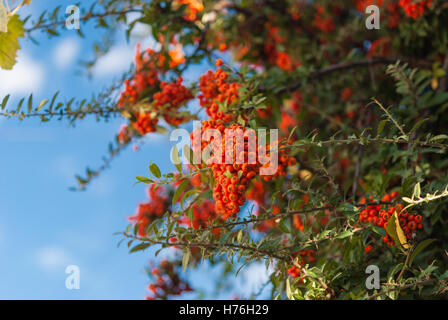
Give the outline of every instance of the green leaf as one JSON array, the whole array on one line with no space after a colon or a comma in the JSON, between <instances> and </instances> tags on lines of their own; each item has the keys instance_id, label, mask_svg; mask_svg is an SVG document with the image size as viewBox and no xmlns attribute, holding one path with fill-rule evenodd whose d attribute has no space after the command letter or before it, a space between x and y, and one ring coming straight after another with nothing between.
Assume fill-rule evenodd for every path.
<instances>
[{"instance_id":1,"label":"green leaf","mask_svg":"<svg viewBox=\"0 0 448 320\"><path fill-rule=\"evenodd\" d=\"M241 242L243 235L243 231L241 230L240 229L237 235L237 243L241 243Z\"/></svg>"},{"instance_id":2,"label":"green leaf","mask_svg":"<svg viewBox=\"0 0 448 320\"><path fill-rule=\"evenodd\" d=\"M5 96L2 102L1 107L2 110L5 109L5 108L10 97L9 93L8 95Z\"/></svg>"},{"instance_id":3,"label":"green leaf","mask_svg":"<svg viewBox=\"0 0 448 320\"><path fill-rule=\"evenodd\" d=\"M182 263L182 267L184 272L187 268L190 257L191 254L189 249L186 249L183 254Z\"/></svg>"},{"instance_id":4,"label":"green leaf","mask_svg":"<svg viewBox=\"0 0 448 320\"><path fill-rule=\"evenodd\" d=\"M153 164L150 164L149 168L151 173L157 178L161 178L161 172L159 168L156 164L152 163Z\"/></svg>"},{"instance_id":5,"label":"green leaf","mask_svg":"<svg viewBox=\"0 0 448 320\"><path fill-rule=\"evenodd\" d=\"M351 230L347 230L339 234L334 238L339 239L343 239L348 237L354 234L353 233Z\"/></svg>"},{"instance_id":6,"label":"green leaf","mask_svg":"<svg viewBox=\"0 0 448 320\"><path fill-rule=\"evenodd\" d=\"M421 194L421 190L420 183L416 183L418 184L415 184L414 188L413 197L419 198Z\"/></svg>"},{"instance_id":7,"label":"green leaf","mask_svg":"<svg viewBox=\"0 0 448 320\"><path fill-rule=\"evenodd\" d=\"M169 132L166 128L158 125L156 127L156 132L162 134L168 134Z\"/></svg>"},{"instance_id":8,"label":"green leaf","mask_svg":"<svg viewBox=\"0 0 448 320\"><path fill-rule=\"evenodd\" d=\"M150 179L145 177L139 176L137 176L136 179L140 182L142 182L146 184L154 182Z\"/></svg>"},{"instance_id":9,"label":"green leaf","mask_svg":"<svg viewBox=\"0 0 448 320\"><path fill-rule=\"evenodd\" d=\"M57 91L52 98L52 100L51 101L48 109L51 111L55 102L56 99L59 93L59 91Z\"/></svg>"},{"instance_id":10,"label":"green leaf","mask_svg":"<svg viewBox=\"0 0 448 320\"><path fill-rule=\"evenodd\" d=\"M376 226L372 226L372 231L376 233L381 236L386 236L386 234L384 228L381 228Z\"/></svg>"},{"instance_id":11,"label":"green leaf","mask_svg":"<svg viewBox=\"0 0 448 320\"><path fill-rule=\"evenodd\" d=\"M44 106L48 103L49 100L47 99L43 99L45 100L42 100L36 109L36 111L38 111Z\"/></svg>"},{"instance_id":12,"label":"green leaf","mask_svg":"<svg viewBox=\"0 0 448 320\"><path fill-rule=\"evenodd\" d=\"M287 141L290 141L291 138L296 130L297 130L298 126L296 124L296 127L295 125L293 129L292 129L290 133Z\"/></svg>"},{"instance_id":13,"label":"green leaf","mask_svg":"<svg viewBox=\"0 0 448 320\"><path fill-rule=\"evenodd\" d=\"M11 70L16 62L17 50L19 50L20 46L18 42L18 38L23 37L24 33L23 23L16 14L9 19L7 26L7 32L0 32L0 68Z\"/></svg>"},{"instance_id":14,"label":"green leaf","mask_svg":"<svg viewBox=\"0 0 448 320\"><path fill-rule=\"evenodd\" d=\"M141 243L137 245L132 248L129 252L129 253L138 252L136 251L141 251L149 247L150 245L150 243Z\"/></svg>"},{"instance_id":15,"label":"green leaf","mask_svg":"<svg viewBox=\"0 0 448 320\"><path fill-rule=\"evenodd\" d=\"M286 295L288 299L293 300L291 289L289 277L286 280Z\"/></svg>"},{"instance_id":16,"label":"green leaf","mask_svg":"<svg viewBox=\"0 0 448 320\"><path fill-rule=\"evenodd\" d=\"M425 118L421 120L416 123L411 130L409 134L411 134L415 131L425 122L429 120L429 118Z\"/></svg>"},{"instance_id":17,"label":"green leaf","mask_svg":"<svg viewBox=\"0 0 448 320\"><path fill-rule=\"evenodd\" d=\"M279 222L279 226L278 224L280 230L284 233L291 233L290 228L289 220L287 219L283 219Z\"/></svg>"},{"instance_id":18,"label":"green leaf","mask_svg":"<svg viewBox=\"0 0 448 320\"><path fill-rule=\"evenodd\" d=\"M183 180L175 191L174 196L173 194L172 204L174 205L176 203L184 189L185 189L189 182L189 181L190 180L186 179L184 180Z\"/></svg>"},{"instance_id":19,"label":"green leaf","mask_svg":"<svg viewBox=\"0 0 448 320\"><path fill-rule=\"evenodd\" d=\"M389 121L390 120L382 120L378 125L377 133L378 137L382 132L385 126Z\"/></svg>"},{"instance_id":20,"label":"green leaf","mask_svg":"<svg viewBox=\"0 0 448 320\"><path fill-rule=\"evenodd\" d=\"M411 266L413 261L421 251L422 251L428 246L435 241L437 240L435 239L426 239L418 244L412 253L409 260L409 266Z\"/></svg>"},{"instance_id":21,"label":"green leaf","mask_svg":"<svg viewBox=\"0 0 448 320\"><path fill-rule=\"evenodd\" d=\"M32 109L33 99L33 94L31 94L28 99L28 113L31 113Z\"/></svg>"},{"instance_id":22,"label":"green leaf","mask_svg":"<svg viewBox=\"0 0 448 320\"><path fill-rule=\"evenodd\" d=\"M188 160L189 164L196 164L197 162L195 155L193 151L188 144L185 144L183 148L184 155L187 160Z\"/></svg>"},{"instance_id":23,"label":"green leaf","mask_svg":"<svg viewBox=\"0 0 448 320\"><path fill-rule=\"evenodd\" d=\"M136 235L137 235L137 234L139 230L139 223L136 223L133 228L133 234Z\"/></svg>"},{"instance_id":24,"label":"green leaf","mask_svg":"<svg viewBox=\"0 0 448 320\"><path fill-rule=\"evenodd\" d=\"M234 176L228 171L225 171L224 174L228 179L230 179Z\"/></svg>"},{"instance_id":25,"label":"green leaf","mask_svg":"<svg viewBox=\"0 0 448 320\"><path fill-rule=\"evenodd\" d=\"M348 203L344 203L339 206L338 207L338 211L345 212L357 212L360 210L357 207L352 204Z\"/></svg>"},{"instance_id":26,"label":"green leaf","mask_svg":"<svg viewBox=\"0 0 448 320\"><path fill-rule=\"evenodd\" d=\"M178 150L177 145L174 145L171 152L171 159L173 162L176 168L179 173L182 173L182 166Z\"/></svg>"},{"instance_id":27,"label":"green leaf","mask_svg":"<svg viewBox=\"0 0 448 320\"><path fill-rule=\"evenodd\" d=\"M448 136L444 134L440 134L442 135L437 135L431 138L430 141L433 142L439 140L441 140L448 139Z\"/></svg>"}]
</instances>

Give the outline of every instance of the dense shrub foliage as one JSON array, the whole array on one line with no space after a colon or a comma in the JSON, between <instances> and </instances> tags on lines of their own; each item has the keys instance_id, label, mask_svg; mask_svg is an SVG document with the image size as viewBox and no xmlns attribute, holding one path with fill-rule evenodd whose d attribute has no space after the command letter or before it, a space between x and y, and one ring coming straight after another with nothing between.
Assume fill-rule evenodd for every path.
<instances>
[{"instance_id":1,"label":"dense shrub foliage","mask_svg":"<svg viewBox=\"0 0 448 320\"><path fill-rule=\"evenodd\" d=\"M147 268L150 278L148 299L169 298L195 289L182 269L198 268L205 259L213 265L224 265L222 277L217 280L217 287L234 280L233 275L254 263L265 262L273 299L419 299L447 297L448 191L447 130L448 4L440 0L407 1L377 0L310 1L300 0L183 0L163 1L110 0L97 2L80 13L81 35L83 24L93 20L108 35L125 24L128 37L137 23L148 25L158 45L152 48L136 48L135 66L123 79L91 101L58 102L57 95L34 106L31 96L16 108L9 105L7 95L1 105L3 117L65 119L73 123L91 115L100 120L118 116L127 122L118 133L103 166L77 177L80 190L109 165L112 158L127 146L154 132L166 133L178 127L189 127L194 120L201 120L201 127L191 132L190 143L166 156L175 162L176 172L162 173L155 163L150 163L149 174L142 173L137 180L148 185L148 200L140 204L128 227L120 235L132 252L157 247L156 255L166 248L175 248L177 255ZM37 18L24 19L10 13L10 33L0 33L2 47L6 41L14 46L20 36L32 37L39 30L53 37L64 31L65 17L56 10ZM207 135L212 130L223 135L231 128L244 136L239 148L236 141L220 144L216 136ZM380 29L366 28L366 7L376 4L380 13ZM366 267L376 264L380 271L380 289L366 287ZM207 63L210 69L189 84L182 77L198 63ZM278 136L267 134L268 145L260 147L260 133L250 129L278 129ZM278 168L274 171L261 155L278 157ZM213 151L208 159L197 159L210 146ZM109 48L96 46L96 54L100 56ZM10 67L12 63L2 58L2 67ZM190 161L183 165L178 162L182 155ZM229 153L233 160L230 164L223 160ZM24 112L21 107L27 100L29 108Z\"/></svg>"}]
</instances>

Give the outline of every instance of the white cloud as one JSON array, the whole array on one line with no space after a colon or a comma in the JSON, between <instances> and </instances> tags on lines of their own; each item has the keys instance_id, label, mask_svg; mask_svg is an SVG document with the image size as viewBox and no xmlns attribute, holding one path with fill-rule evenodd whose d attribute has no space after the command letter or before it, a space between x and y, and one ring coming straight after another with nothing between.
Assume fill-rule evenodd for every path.
<instances>
[{"instance_id":1,"label":"white cloud","mask_svg":"<svg viewBox=\"0 0 448 320\"><path fill-rule=\"evenodd\" d=\"M12 70L4 70L0 69L0 97L7 95L5 94L20 95L27 95L33 92L38 92L44 81L44 69L41 64L35 61L23 52L19 52L18 61Z\"/></svg>"},{"instance_id":2,"label":"white cloud","mask_svg":"<svg viewBox=\"0 0 448 320\"><path fill-rule=\"evenodd\" d=\"M81 48L80 41L76 38L66 38L59 42L54 49L53 54L53 61L57 68L61 69L65 69L73 63L77 56Z\"/></svg>"},{"instance_id":3,"label":"white cloud","mask_svg":"<svg viewBox=\"0 0 448 320\"><path fill-rule=\"evenodd\" d=\"M70 264L70 260L71 260L70 256L67 251L60 247L52 246L47 246L49 247L44 247L37 250L35 260L38 266L39 266L43 269L48 271L52 271L56 269L63 268Z\"/></svg>"},{"instance_id":4,"label":"white cloud","mask_svg":"<svg viewBox=\"0 0 448 320\"><path fill-rule=\"evenodd\" d=\"M99 77L103 77L115 75L125 72L129 69L133 61L135 53L134 49L129 46L124 45L120 45L112 48L107 54L98 59L93 69L93 75Z\"/></svg>"},{"instance_id":5,"label":"white cloud","mask_svg":"<svg viewBox=\"0 0 448 320\"><path fill-rule=\"evenodd\" d=\"M134 38L140 40L146 41L146 39L151 38L152 40L151 31L151 27L148 25L140 22L136 22L138 23L135 23L129 37ZM132 22L137 19L141 18L141 13L133 12L131 12L126 15L126 18L129 23ZM124 32L128 29L129 24L122 23L120 27L123 32ZM156 43L153 39L153 43L152 46Z\"/></svg>"},{"instance_id":6,"label":"white cloud","mask_svg":"<svg viewBox=\"0 0 448 320\"><path fill-rule=\"evenodd\" d=\"M98 77L115 76L120 75L125 72L128 71L135 58L136 50L136 44L140 43L142 50L149 48L156 50L160 50L160 44L155 41L150 35L142 36L146 33L141 29L138 31L143 33L139 37L133 33L133 39L130 44L122 44L112 47L104 56L100 57L93 68L93 75Z\"/></svg>"}]
</instances>

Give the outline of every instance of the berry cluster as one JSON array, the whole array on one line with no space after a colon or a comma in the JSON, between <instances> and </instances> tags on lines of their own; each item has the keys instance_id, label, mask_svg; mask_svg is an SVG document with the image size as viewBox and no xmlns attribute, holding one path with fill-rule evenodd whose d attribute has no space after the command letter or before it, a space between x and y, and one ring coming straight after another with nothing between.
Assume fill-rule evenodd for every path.
<instances>
[{"instance_id":1,"label":"berry cluster","mask_svg":"<svg viewBox=\"0 0 448 320\"><path fill-rule=\"evenodd\" d=\"M316 28L325 33L328 33L333 31L335 27L333 19L330 16L326 17L325 12L325 8L322 6L317 6L316 9L316 13L314 17L313 24Z\"/></svg>"},{"instance_id":2,"label":"berry cluster","mask_svg":"<svg viewBox=\"0 0 448 320\"><path fill-rule=\"evenodd\" d=\"M398 192L394 192L385 195L382 199L382 203L391 203L389 204L382 204L368 205L368 202L375 202L371 197L368 201L364 198L361 199L360 203L365 205L358 208L361 209L360 216L360 222L369 223L386 229L388 221L395 212L397 212L399 223L407 239L411 239L414 232L418 229L422 229L422 216L418 214L410 214L407 210L403 210L403 205L399 203L396 203L398 196ZM394 241L386 232L386 236L383 237L383 241L393 247Z\"/></svg>"},{"instance_id":3,"label":"berry cluster","mask_svg":"<svg viewBox=\"0 0 448 320\"><path fill-rule=\"evenodd\" d=\"M120 97L117 105L122 108L126 108L126 111L131 114L131 124L140 135L144 135L156 131L156 127L159 120L159 116L163 117L168 124L173 125L178 125L188 120L188 117L178 112L179 108L193 98L193 95L189 89L182 85L182 79L180 76L175 82L160 82L159 76L165 72L164 65L165 59L163 55L150 49L140 52L140 46L137 44L137 54L135 59L136 65L136 71L132 78L125 81L125 88ZM134 105L141 99L152 95L154 103L154 110L135 110ZM175 50L170 52L170 66L176 65L183 62L178 59L179 57L172 55ZM119 139L120 143L129 142L124 135L125 131L119 132Z\"/></svg>"},{"instance_id":4,"label":"berry cluster","mask_svg":"<svg viewBox=\"0 0 448 320\"><path fill-rule=\"evenodd\" d=\"M231 83L227 80L229 75L220 68L219 68L214 72L210 70L204 75L200 77L199 85L201 93L198 97L200 102L201 107L205 108L208 116L215 120L222 120L225 122L229 122L232 118L230 114L225 114L221 111L218 110L218 103L225 103L230 104L238 100L238 90L240 86L238 83ZM218 59L217 66L222 65L222 61Z\"/></svg>"},{"instance_id":5,"label":"berry cluster","mask_svg":"<svg viewBox=\"0 0 448 320\"><path fill-rule=\"evenodd\" d=\"M277 66L283 70L287 71L291 71L296 68L299 64L293 62L291 58L287 52L278 51L277 46L284 44L287 40L286 38L280 35L280 28L275 26L268 22L265 26L267 30L267 34L266 41L264 47L264 53L267 57L268 62L272 64Z\"/></svg>"},{"instance_id":6,"label":"berry cluster","mask_svg":"<svg viewBox=\"0 0 448 320\"><path fill-rule=\"evenodd\" d=\"M155 86L159 81L159 73L158 68L164 65L164 56L155 52L151 49L147 49L143 52L141 52L139 43L137 46L137 51L135 59L136 67L133 77L124 81L125 88L120 97L118 103L119 108L128 105L132 105L139 101L142 95L146 89Z\"/></svg>"},{"instance_id":7,"label":"berry cluster","mask_svg":"<svg viewBox=\"0 0 448 320\"><path fill-rule=\"evenodd\" d=\"M352 97L353 93L353 91L348 87L346 87L346 89L345 87L341 93L341 99L342 101L346 101L350 99Z\"/></svg>"},{"instance_id":8,"label":"berry cluster","mask_svg":"<svg viewBox=\"0 0 448 320\"><path fill-rule=\"evenodd\" d=\"M294 127L298 122L296 118L288 112L287 111L283 111L281 114L281 120L279 124L279 127L283 135L287 135L290 131L290 129Z\"/></svg>"},{"instance_id":9,"label":"berry cluster","mask_svg":"<svg viewBox=\"0 0 448 320\"><path fill-rule=\"evenodd\" d=\"M160 87L161 91L157 92L153 95L154 105L160 112L163 116L165 120L168 124L174 125L178 125L182 123L186 120L186 117L178 114L178 110L180 106L184 104L193 98L193 95L189 89L182 85L183 77L178 77L177 81L173 82L161 82Z\"/></svg>"},{"instance_id":10,"label":"berry cluster","mask_svg":"<svg viewBox=\"0 0 448 320\"><path fill-rule=\"evenodd\" d=\"M388 3L386 7L388 15L387 16L387 26L392 29L398 27L398 25L400 21L401 14L399 4L394 1L392 1Z\"/></svg>"},{"instance_id":11,"label":"berry cluster","mask_svg":"<svg viewBox=\"0 0 448 320\"><path fill-rule=\"evenodd\" d=\"M230 104L239 100L238 94L239 84L229 82L227 73L218 67L217 72L209 71L200 78L200 87L201 93L199 97L201 106L206 110L211 119L202 122L202 126L190 135L192 141L193 151L197 155L209 147L210 157L197 167L202 168L206 166L211 168L216 183L213 189L213 197L216 202L216 212L224 219L234 216L240 211L240 207L246 202L245 194L252 180L259 175L260 168L266 169L262 179L268 181L275 177L286 175L286 166L295 164L295 158L289 157L286 149L277 150L279 146L279 141L272 141L266 146L258 147L258 139L254 130L251 130L240 124L235 123L229 124L233 119L232 115L226 114L219 110L218 104ZM279 159L277 168L273 167L268 171L270 163L257 159L257 155L264 154L269 158L274 151ZM230 140L227 136L230 131L237 134ZM219 132L221 139L217 139L213 134ZM222 65L222 60L217 60L217 66ZM228 158L231 153L231 159Z\"/></svg>"},{"instance_id":12,"label":"berry cluster","mask_svg":"<svg viewBox=\"0 0 448 320\"><path fill-rule=\"evenodd\" d=\"M204 6L201 0L175 0L174 2L180 4L185 5L187 6L186 10L186 14L183 19L190 21L194 21L197 19L198 13L204 10Z\"/></svg>"},{"instance_id":13,"label":"berry cluster","mask_svg":"<svg viewBox=\"0 0 448 320\"><path fill-rule=\"evenodd\" d=\"M131 122L132 125L138 132L142 136L148 133L155 132L156 130L156 126L158 122L158 118L154 117L150 114L146 113L142 113L136 112L134 115L136 120Z\"/></svg>"},{"instance_id":14,"label":"berry cluster","mask_svg":"<svg viewBox=\"0 0 448 320\"><path fill-rule=\"evenodd\" d=\"M128 126L127 124L123 124L121 127L119 132L117 136L117 139L119 143L124 145L124 144L128 143L131 139L131 137L128 131Z\"/></svg>"},{"instance_id":15,"label":"berry cluster","mask_svg":"<svg viewBox=\"0 0 448 320\"><path fill-rule=\"evenodd\" d=\"M179 274L180 262L173 262L166 260L162 260L158 267L149 266L151 267L147 270L149 275L156 281L148 285L148 289L151 293L151 295L144 298L147 300L166 300L170 296L178 296L185 292L192 292L193 290L190 286L188 282L182 279Z\"/></svg>"},{"instance_id":16,"label":"berry cluster","mask_svg":"<svg viewBox=\"0 0 448 320\"><path fill-rule=\"evenodd\" d=\"M355 0L356 9L362 13L364 13L366 8L371 5L375 5L379 7L383 6L384 0Z\"/></svg>"},{"instance_id":17,"label":"berry cluster","mask_svg":"<svg viewBox=\"0 0 448 320\"><path fill-rule=\"evenodd\" d=\"M264 174L260 176L266 181L270 181L274 179L282 176L286 176L287 172L286 170L288 166L294 166L296 163L296 158L288 156L289 150L281 147L287 142L285 139L278 141L273 141L265 146L262 146L257 149L258 154L265 152L267 157L271 156L271 153L278 157L278 163L277 168L271 167L269 169L270 163L260 164L260 168L265 169Z\"/></svg>"},{"instance_id":18,"label":"berry cluster","mask_svg":"<svg viewBox=\"0 0 448 320\"><path fill-rule=\"evenodd\" d=\"M370 46L369 50L367 54L369 57L376 56L389 56L391 52L391 41L389 38L385 37L380 37L380 38L372 42Z\"/></svg>"},{"instance_id":19,"label":"berry cluster","mask_svg":"<svg viewBox=\"0 0 448 320\"><path fill-rule=\"evenodd\" d=\"M240 125L233 123L229 128L236 131L241 130L244 134L244 143L235 138L230 146L225 143L221 143L221 146L215 146L223 148L221 154L213 154L207 163L211 166L214 178L217 183L214 187L213 192L213 197L216 202L216 210L225 220L232 215L236 215L240 210L240 206L244 204L246 200L245 193L249 184L257 175L259 166L256 162L256 154L250 151L255 149L256 145L250 145L255 141L248 139L251 133L255 134L255 131L248 131ZM226 164L225 156L230 153L234 154L231 160L231 164ZM237 145L241 145L243 150L238 150Z\"/></svg>"},{"instance_id":20,"label":"berry cluster","mask_svg":"<svg viewBox=\"0 0 448 320\"><path fill-rule=\"evenodd\" d=\"M409 0L399 0L399 4L404 10L407 16L413 18L413 19L417 19L423 15L426 8L430 8L432 4L432 0L423 0L419 1Z\"/></svg>"},{"instance_id":21,"label":"berry cluster","mask_svg":"<svg viewBox=\"0 0 448 320\"><path fill-rule=\"evenodd\" d=\"M174 49L169 51L168 54L170 58L169 62L169 66L170 68L174 68L179 65L185 62L186 61L182 47L182 45L178 44L176 44L174 48Z\"/></svg>"},{"instance_id":22,"label":"berry cluster","mask_svg":"<svg viewBox=\"0 0 448 320\"><path fill-rule=\"evenodd\" d=\"M157 187L153 184L148 190L148 197L151 199L147 202L139 204L137 210L136 215L129 217L129 221L135 224L138 224L138 236L145 236L147 228L155 219L161 218L168 208L168 199L161 187Z\"/></svg>"},{"instance_id":23,"label":"berry cluster","mask_svg":"<svg viewBox=\"0 0 448 320\"><path fill-rule=\"evenodd\" d=\"M316 261L315 254L316 256L316 250L306 249L295 254L298 256L298 263L300 266L304 266L308 263L312 263ZM288 271L289 275L294 278L300 277L301 275L301 270L297 266L293 266L288 269ZM304 278L302 277L299 282L303 282Z\"/></svg>"}]
</instances>

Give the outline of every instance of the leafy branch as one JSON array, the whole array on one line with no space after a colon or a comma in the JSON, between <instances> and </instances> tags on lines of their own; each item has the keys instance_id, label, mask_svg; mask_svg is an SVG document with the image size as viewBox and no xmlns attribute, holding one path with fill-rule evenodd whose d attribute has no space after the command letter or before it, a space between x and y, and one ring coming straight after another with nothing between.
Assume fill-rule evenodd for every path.
<instances>
[{"instance_id":1,"label":"leafy branch","mask_svg":"<svg viewBox=\"0 0 448 320\"><path fill-rule=\"evenodd\" d=\"M411 198L407 197L402 197L403 201L410 203L402 210L405 210L410 207L424 203L426 203L446 197L448 197L448 185L446 186L444 190L440 191L441 190L437 190L433 193L428 193L423 197L419 194L421 194L420 188L421 190L420 183L417 183L414 188L414 190L413 194Z\"/></svg>"},{"instance_id":2,"label":"leafy branch","mask_svg":"<svg viewBox=\"0 0 448 320\"><path fill-rule=\"evenodd\" d=\"M406 289L422 287L434 284L434 283L438 283L442 286L446 286L447 282L447 280L446 279L442 280L437 278L428 278L430 279L421 280L406 284L396 284L392 285L388 288L378 293L374 294L371 295L366 298L366 300L371 300L382 296L390 292L394 291L398 291Z\"/></svg>"}]
</instances>

